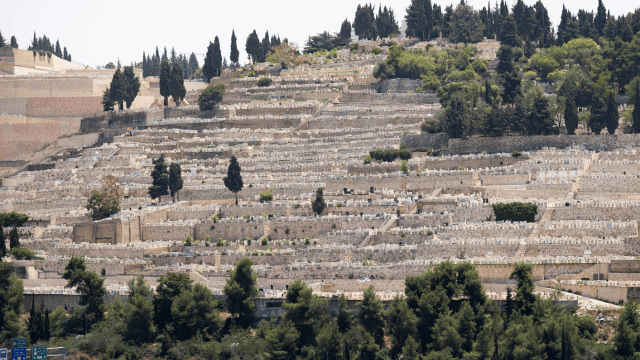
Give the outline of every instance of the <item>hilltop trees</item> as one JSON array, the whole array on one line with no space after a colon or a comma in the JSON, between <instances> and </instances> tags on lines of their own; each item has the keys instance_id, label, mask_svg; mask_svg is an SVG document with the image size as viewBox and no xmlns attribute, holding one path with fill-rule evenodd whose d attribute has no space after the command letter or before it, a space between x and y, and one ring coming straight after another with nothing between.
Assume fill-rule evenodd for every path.
<instances>
[{"instance_id":1,"label":"hilltop trees","mask_svg":"<svg viewBox=\"0 0 640 360\"><path fill-rule=\"evenodd\" d=\"M161 97L162 95L164 99L164 106L168 106L168 98L171 94L169 84L171 76L171 69L168 60L162 60L160 73L159 78L160 76L159 83Z\"/></svg>"},{"instance_id":2,"label":"hilltop trees","mask_svg":"<svg viewBox=\"0 0 640 360\"><path fill-rule=\"evenodd\" d=\"M202 73L207 83L211 78L220 76L222 68L222 58L219 39L217 35L212 44L211 41L207 49L207 53L203 64Z\"/></svg>"},{"instance_id":3,"label":"hilltop trees","mask_svg":"<svg viewBox=\"0 0 640 360\"><path fill-rule=\"evenodd\" d=\"M123 81L125 85L125 90L124 94L123 99L128 110L137 96L139 92L140 88L140 83L139 79L135 76L132 65L124 68L124 77Z\"/></svg>"},{"instance_id":4,"label":"hilltop trees","mask_svg":"<svg viewBox=\"0 0 640 360\"><path fill-rule=\"evenodd\" d=\"M172 97L176 106L179 106L182 101L186 95L186 89L184 85L183 71L179 64L175 63L172 67L168 84L168 88L170 96Z\"/></svg>"},{"instance_id":5,"label":"hilltop trees","mask_svg":"<svg viewBox=\"0 0 640 360\"><path fill-rule=\"evenodd\" d=\"M107 292L104 286L104 279L98 276L95 272L87 270L84 258L77 256L73 256L66 265L63 278L68 281L66 287L71 288L76 287L81 296L80 304L86 321L85 332L87 329L86 325L90 325L103 320L105 308L104 296Z\"/></svg>"},{"instance_id":6,"label":"hilltop trees","mask_svg":"<svg viewBox=\"0 0 640 360\"><path fill-rule=\"evenodd\" d=\"M251 60L254 65L261 58L262 48L261 44L255 29L247 38L246 41L245 49Z\"/></svg>"},{"instance_id":7,"label":"hilltop trees","mask_svg":"<svg viewBox=\"0 0 640 360\"><path fill-rule=\"evenodd\" d=\"M228 169L227 176L223 178L224 185L226 186L229 191L235 193L236 201L236 205L238 204L238 200L237 193L242 190L243 186L243 182L241 174L241 169L235 156L232 156L229 165Z\"/></svg>"},{"instance_id":8,"label":"hilltop trees","mask_svg":"<svg viewBox=\"0 0 640 360\"><path fill-rule=\"evenodd\" d=\"M10 42L10 46L13 48L18 49L18 44L16 39L15 36L11 36Z\"/></svg>"},{"instance_id":9,"label":"hilltop trees","mask_svg":"<svg viewBox=\"0 0 640 360\"><path fill-rule=\"evenodd\" d=\"M235 34L235 30L232 30L231 45L230 60L233 65L234 63L234 67L238 65L239 57L239 51L237 45L237 39Z\"/></svg>"},{"instance_id":10,"label":"hilltop trees","mask_svg":"<svg viewBox=\"0 0 640 360\"><path fill-rule=\"evenodd\" d=\"M109 87L103 92L102 103L104 111L111 111L116 103L119 109L123 111L125 103L128 110L139 93L140 85L140 81L135 75L133 68L125 66L122 72L119 67L114 74Z\"/></svg>"},{"instance_id":11,"label":"hilltop trees","mask_svg":"<svg viewBox=\"0 0 640 360\"><path fill-rule=\"evenodd\" d=\"M347 41L351 38L351 23L347 20L349 19L345 19L342 23L341 28L339 34L339 36Z\"/></svg>"},{"instance_id":12,"label":"hilltop trees","mask_svg":"<svg viewBox=\"0 0 640 360\"><path fill-rule=\"evenodd\" d=\"M60 47L59 41L56 41L55 46L45 34L41 37L36 37L36 33L34 31L34 37L31 44L28 48L28 50L47 52L51 54L55 54L65 60L71 61L71 55L67 51L65 46L64 51L59 55L58 51ZM13 44L15 39L12 38L12 45L10 46L17 48L17 41L14 47Z\"/></svg>"}]
</instances>

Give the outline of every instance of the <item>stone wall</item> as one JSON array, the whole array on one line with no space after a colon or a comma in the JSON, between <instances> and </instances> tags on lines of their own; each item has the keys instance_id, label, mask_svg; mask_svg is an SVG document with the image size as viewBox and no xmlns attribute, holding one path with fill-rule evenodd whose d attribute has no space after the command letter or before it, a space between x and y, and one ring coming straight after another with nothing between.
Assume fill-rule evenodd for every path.
<instances>
[{"instance_id":1,"label":"stone wall","mask_svg":"<svg viewBox=\"0 0 640 360\"><path fill-rule=\"evenodd\" d=\"M354 92L344 91L340 98L340 103L367 103L383 105L402 104L438 104L438 99L435 93L417 93L409 94L403 93L394 94L363 92Z\"/></svg>"},{"instance_id":2,"label":"stone wall","mask_svg":"<svg viewBox=\"0 0 640 360\"><path fill-rule=\"evenodd\" d=\"M417 79L386 79L380 81L380 93L404 93L415 92L417 88L422 88L422 81Z\"/></svg>"},{"instance_id":3,"label":"stone wall","mask_svg":"<svg viewBox=\"0 0 640 360\"><path fill-rule=\"evenodd\" d=\"M80 97L93 96L93 82L91 78L77 76L45 76L34 77L0 77L0 97L12 98L21 97L27 98L30 97Z\"/></svg>"}]
</instances>

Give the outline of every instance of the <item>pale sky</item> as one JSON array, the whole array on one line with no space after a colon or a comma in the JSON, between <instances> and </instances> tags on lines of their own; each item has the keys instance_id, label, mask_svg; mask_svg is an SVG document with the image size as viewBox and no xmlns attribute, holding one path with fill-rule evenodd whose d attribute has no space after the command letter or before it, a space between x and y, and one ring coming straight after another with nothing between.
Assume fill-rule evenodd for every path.
<instances>
[{"instance_id":1,"label":"pale sky","mask_svg":"<svg viewBox=\"0 0 640 360\"><path fill-rule=\"evenodd\" d=\"M54 42L58 38L62 46L66 46L74 61L94 67L119 59L125 65L142 60L142 51L153 52L157 44L161 53L164 46L170 51L173 46L178 53L194 53L203 55L198 57L201 67L204 54L209 43L217 35L220 39L223 57L229 59L231 31L235 28L240 54L240 62L245 64L247 56L244 49L246 38L255 28L261 39L267 29L270 35L276 34L298 44L301 51L308 36L325 31L338 32L342 21L347 17L352 23L358 3L365 3L354 0L325 0L321 1L297 0L275 0L205 1L183 0L179 1L117 0L103 1L57 0L0 0L0 30L7 41L14 34L21 49L26 49L30 45L34 30L39 37L45 34ZM630 12L640 5L637 0L604 0L605 7L615 16ZM567 0L563 3L575 14L581 8L596 11L598 0ZM563 1L542 0L555 27L559 23ZM381 4L393 9L400 25L410 0L389 0ZM488 3L484 0L467 0L474 8L480 9ZM460 0L431 0L443 7ZM526 4L533 5L537 0L525 0ZM507 0L510 5L516 0Z\"/></svg>"}]
</instances>

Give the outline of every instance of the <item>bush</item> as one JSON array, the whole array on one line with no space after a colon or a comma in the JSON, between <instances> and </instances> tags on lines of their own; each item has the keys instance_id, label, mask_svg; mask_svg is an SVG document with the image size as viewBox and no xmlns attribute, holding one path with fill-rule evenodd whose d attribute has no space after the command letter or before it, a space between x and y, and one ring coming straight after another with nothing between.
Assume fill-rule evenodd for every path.
<instances>
[{"instance_id":1,"label":"bush","mask_svg":"<svg viewBox=\"0 0 640 360\"><path fill-rule=\"evenodd\" d=\"M273 199L272 189L269 189L263 192L260 192L260 201L272 201Z\"/></svg>"},{"instance_id":2,"label":"bush","mask_svg":"<svg viewBox=\"0 0 640 360\"><path fill-rule=\"evenodd\" d=\"M251 216L248 214L247 214L242 217L246 220L249 220Z\"/></svg>"},{"instance_id":3,"label":"bush","mask_svg":"<svg viewBox=\"0 0 640 360\"><path fill-rule=\"evenodd\" d=\"M260 87L266 87L271 85L272 81L272 79L270 78L264 77L260 79L259 79L257 83L257 86Z\"/></svg>"},{"instance_id":4,"label":"bush","mask_svg":"<svg viewBox=\"0 0 640 360\"><path fill-rule=\"evenodd\" d=\"M433 235L433 232L429 230L429 231L426 232L426 235L430 236Z\"/></svg>"},{"instance_id":5,"label":"bush","mask_svg":"<svg viewBox=\"0 0 640 360\"><path fill-rule=\"evenodd\" d=\"M438 120L434 119L427 119L421 126L421 131L427 133L439 133L443 131L442 126Z\"/></svg>"},{"instance_id":6,"label":"bush","mask_svg":"<svg viewBox=\"0 0 640 360\"><path fill-rule=\"evenodd\" d=\"M372 160L372 159L370 155L366 155L364 159L363 164L370 164Z\"/></svg>"},{"instance_id":7,"label":"bush","mask_svg":"<svg viewBox=\"0 0 640 360\"><path fill-rule=\"evenodd\" d=\"M266 246L268 244L268 240L266 238L262 238L261 240L261 244L262 246Z\"/></svg>"},{"instance_id":8,"label":"bush","mask_svg":"<svg viewBox=\"0 0 640 360\"><path fill-rule=\"evenodd\" d=\"M248 77L256 77L256 75L255 71L249 71L247 74Z\"/></svg>"},{"instance_id":9,"label":"bush","mask_svg":"<svg viewBox=\"0 0 640 360\"><path fill-rule=\"evenodd\" d=\"M32 260L34 259L36 254L33 250L26 248L18 247L11 250L11 255L13 255L16 259L21 260Z\"/></svg>"},{"instance_id":10,"label":"bush","mask_svg":"<svg viewBox=\"0 0 640 360\"><path fill-rule=\"evenodd\" d=\"M512 157L520 157L522 155L519 151L515 150L513 151L512 152Z\"/></svg>"},{"instance_id":11,"label":"bush","mask_svg":"<svg viewBox=\"0 0 640 360\"><path fill-rule=\"evenodd\" d=\"M341 203L337 203L336 206L337 207L342 207L342 204Z\"/></svg>"},{"instance_id":12,"label":"bush","mask_svg":"<svg viewBox=\"0 0 640 360\"><path fill-rule=\"evenodd\" d=\"M406 160L402 160L399 167L400 169L403 173L408 173L409 171L409 167Z\"/></svg>"},{"instance_id":13,"label":"bush","mask_svg":"<svg viewBox=\"0 0 640 360\"><path fill-rule=\"evenodd\" d=\"M309 245L310 241L310 238L308 237L306 237L304 243L306 244L304 245Z\"/></svg>"},{"instance_id":14,"label":"bush","mask_svg":"<svg viewBox=\"0 0 640 360\"><path fill-rule=\"evenodd\" d=\"M380 161L387 162L392 162L399 157L402 160L407 160L411 158L411 151L405 148L400 150L396 149L376 150L370 151L369 155L373 159Z\"/></svg>"},{"instance_id":15,"label":"bush","mask_svg":"<svg viewBox=\"0 0 640 360\"><path fill-rule=\"evenodd\" d=\"M534 222L536 216L538 212L537 205L532 203L527 203L514 202L510 203L503 203L493 204L492 207L497 221L521 221Z\"/></svg>"},{"instance_id":16,"label":"bush","mask_svg":"<svg viewBox=\"0 0 640 360\"><path fill-rule=\"evenodd\" d=\"M216 244L216 246L220 247L224 245L223 240L220 238L219 238Z\"/></svg>"},{"instance_id":17,"label":"bush","mask_svg":"<svg viewBox=\"0 0 640 360\"><path fill-rule=\"evenodd\" d=\"M250 246L252 242L252 239L251 238L247 238L247 245L249 245Z\"/></svg>"},{"instance_id":18,"label":"bush","mask_svg":"<svg viewBox=\"0 0 640 360\"><path fill-rule=\"evenodd\" d=\"M187 246L191 246L192 244L192 238L191 236L187 236L185 240L185 241L184 245Z\"/></svg>"},{"instance_id":19,"label":"bush","mask_svg":"<svg viewBox=\"0 0 640 360\"><path fill-rule=\"evenodd\" d=\"M381 53L381 49L378 47L373 47L375 48L371 49L370 53L374 55L377 55Z\"/></svg>"},{"instance_id":20,"label":"bush","mask_svg":"<svg viewBox=\"0 0 640 360\"><path fill-rule=\"evenodd\" d=\"M350 49L352 52L355 51L357 52L358 46L358 44L356 43L351 43L350 45Z\"/></svg>"},{"instance_id":21,"label":"bush","mask_svg":"<svg viewBox=\"0 0 640 360\"><path fill-rule=\"evenodd\" d=\"M216 85L211 85L202 90L202 92L200 93L198 101L200 110L213 110L217 104L223 100L224 94L226 88L224 84L214 84Z\"/></svg>"}]
</instances>

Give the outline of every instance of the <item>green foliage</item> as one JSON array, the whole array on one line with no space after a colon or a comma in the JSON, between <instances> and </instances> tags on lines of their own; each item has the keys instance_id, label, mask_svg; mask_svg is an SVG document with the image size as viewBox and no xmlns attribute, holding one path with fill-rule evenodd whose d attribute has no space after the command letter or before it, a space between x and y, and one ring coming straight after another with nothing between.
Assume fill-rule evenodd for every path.
<instances>
[{"instance_id":1,"label":"green foliage","mask_svg":"<svg viewBox=\"0 0 640 360\"><path fill-rule=\"evenodd\" d=\"M154 312L152 301L148 298L151 293L150 287L145 283L143 275L138 275L136 280L131 279L129 282L129 300L124 308L124 317L125 323L124 338L131 341L139 345L146 343L153 340L156 328L153 322Z\"/></svg>"},{"instance_id":2,"label":"green foliage","mask_svg":"<svg viewBox=\"0 0 640 360\"><path fill-rule=\"evenodd\" d=\"M140 80L136 76L134 72L133 66L124 66L123 79L125 90L123 95L123 99L126 105L126 108L129 109L137 96L139 92L140 88Z\"/></svg>"},{"instance_id":3,"label":"green foliage","mask_svg":"<svg viewBox=\"0 0 640 360\"><path fill-rule=\"evenodd\" d=\"M174 336L179 340L187 340L199 333L206 337L216 336L221 328L221 322L219 314L220 302L214 299L213 294L207 287L201 284L195 284L192 288L181 292L171 305L171 314L173 319L172 326L174 330Z\"/></svg>"},{"instance_id":4,"label":"green foliage","mask_svg":"<svg viewBox=\"0 0 640 360\"><path fill-rule=\"evenodd\" d=\"M302 348L306 346L313 346L317 343L315 338L318 334L320 329L320 324L322 324L328 304L326 299L313 294L312 289L298 279L291 284L286 295L286 301L282 306L284 309L284 320L292 323L296 331L300 332L300 337L298 341L298 347Z\"/></svg>"},{"instance_id":5,"label":"green foliage","mask_svg":"<svg viewBox=\"0 0 640 360\"><path fill-rule=\"evenodd\" d=\"M272 79L271 78L263 77L264 78L260 78L257 82L257 86L260 87L266 87L271 85L272 81Z\"/></svg>"},{"instance_id":6,"label":"green foliage","mask_svg":"<svg viewBox=\"0 0 640 360\"><path fill-rule=\"evenodd\" d=\"M236 157L232 155L229 165L228 169L227 176L223 178L224 185L226 186L229 191L233 192L236 196L236 205L238 204L237 193L242 190L243 184L241 173L241 169L239 165Z\"/></svg>"},{"instance_id":7,"label":"green foliage","mask_svg":"<svg viewBox=\"0 0 640 360\"><path fill-rule=\"evenodd\" d=\"M312 202L311 207L312 205L312 209L317 215L321 215L326 206L326 202L324 201L323 194L323 188L318 188L316 192L316 199Z\"/></svg>"},{"instance_id":8,"label":"green foliage","mask_svg":"<svg viewBox=\"0 0 640 360\"><path fill-rule=\"evenodd\" d=\"M424 52L419 50L405 51L399 46L394 45L390 47L389 53L386 59L378 64L374 69L373 76L378 79L397 78L405 78L420 79L422 75L432 75L436 69L434 58L426 56Z\"/></svg>"},{"instance_id":9,"label":"green foliage","mask_svg":"<svg viewBox=\"0 0 640 360\"><path fill-rule=\"evenodd\" d=\"M455 96L446 107L444 112L443 131L451 138L465 138L469 135L470 127L468 112L468 110L466 105L461 97Z\"/></svg>"},{"instance_id":10,"label":"green foliage","mask_svg":"<svg viewBox=\"0 0 640 360\"><path fill-rule=\"evenodd\" d=\"M400 167L399 165L400 171L402 171L404 173L408 173L409 171L409 167L406 160L402 160L400 163Z\"/></svg>"},{"instance_id":11,"label":"green foliage","mask_svg":"<svg viewBox=\"0 0 640 360\"><path fill-rule=\"evenodd\" d=\"M496 221L521 221L534 222L536 216L538 212L537 205L532 203L527 203L513 202L511 203L501 203L493 204L492 207L495 215Z\"/></svg>"},{"instance_id":12,"label":"green foliage","mask_svg":"<svg viewBox=\"0 0 640 360\"><path fill-rule=\"evenodd\" d=\"M410 309L405 298L403 298L396 296L391 303L387 311L386 317L387 321L392 345L391 352L393 354L401 354L408 339L413 339L417 333L417 329L418 319L414 312Z\"/></svg>"},{"instance_id":13,"label":"green foliage","mask_svg":"<svg viewBox=\"0 0 640 360\"><path fill-rule=\"evenodd\" d=\"M369 156L373 159L380 161L387 162L392 162L396 159L400 158L402 160L407 160L411 158L411 153L408 149L404 148L405 149L395 149L377 150L373 150L369 152Z\"/></svg>"},{"instance_id":14,"label":"green foliage","mask_svg":"<svg viewBox=\"0 0 640 360\"><path fill-rule=\"evenodd\" d=\"M364 158L363 163L365 165L370 164L372 160L372 157L370 155L366 155Z\"/></svg>"},{"instance_id":15,"label":"green foliage","mask_svg":"<svg viewBox=\"0 0 640 360\"><path fill-rule=\"evenodd\" d=\"M189 279L189 275L184 273L169 273L167 277L161 276L158 280L158 285L156 288L156 293L153 298L154 322L157 328L158 333L160 333L167 328L167 326L173 323L172 306L175 299L183 292L191 289L192 280Z\"/></svg>"},{"instance_id":16,"label":"green foliage","mask_svg":"<svg viewBox=\"0 0 640 360\"><path fill-rule=\"evenodd\" d=\"M210 85L203 89L200 94L198 100L200 110L213 110L217 104L221 102L223 99L226 88L224 84L221 83L213 85Z\"/></svg>"},{"instance_id":17,"label":"green foliage","mask_svg":"<svg viewBox=\"0 0 640 360\"><path fill-rule=\"evenodd\" d=\"M274 189L268 189L263 192L260 192L260 201L272 201L273 199L273 195L272 190Z\"/></svg>"},{"instance_id":18,"label":"green foliage","mask_svg":"<svg viewBox=\"0 0 640 360\"><path fill-rule=\"evenodd\" d=\"M442 127L440 123L437 119L427 119L421 126L421 131L425 133L438 133L442 132Z\"/></svg>"},{"instance_id":19,"label":"green foliage","mask_svg":"<svg viewBox=\"0 0 640 360\"><path fill-rule=\"evenodd\" d=\"M106 218L120 211L120 199L121 195L119 187L115 181L118 181L113 177L105 177L103 180L103 188L99 191L93 190L87 202L86 210L91 211L92 220L98 220Z\"/></svg>"},{"instance_id":20,"label":"green foliage","mask_svg":"<svg viewBox=\"0 0 640 360\"><path fill-rule=\"evenodd\" d=\"M235 321L237 325L245 328L249 326L253 319L253 315L256 309L252 297L258 293L256 285L257 274L252 269L252 260L248 258L242 258L236 265L224 288L224 292L227 298L227 307L229 312L236 316Z\"/></svg>"},{"instance_id":21,"label":"green foliage","mask_svg":"<svg viewBox=\"0 0 640 360\"><path fill-rule=\"evenodd\" d=\"M167 168L167 164L165 161L164 154L161 154L158 159L153 159L152 162L154 166L154 170L151 172L151 176L153 179L152 185L148 191L149 194L152 199L158 199L161 204L161 196L169 194L168 190L169 186L169 176Z\"/></svg>"},{"instance_id":22,"label":"green foliage","mask_svg":"<svg viewBox=\"0 0 640 360\"><path fill-rule=\"evenodd\" d=\"M454 43L477 43L483 41L483 25L479 14L469 5L462 3L461 2L452 13L448 25L449 34L448 36L450 41Z\"/></svg>"},{"instance_id":23,"label":"green foliage","mask_svg":"<svg viewBox=\"0 0 640 360\"><path fill-rule=\"evenodd\" d=\"M511 157L520 157L522 155L521 152L520 152L516 150L514 150L511 155L513 156Z\"/></svg>"},{"instance_id":24,"label":"green foliage","mask_svg":"<svg viewBox=\"0 0 640 360\"><path fill-rule=\"evenodd\" d=\"M11 255L15 257L18 260L32 260L35 258L36 254L33 250L21 247L11 248Z\"/></svg>"},{"instance_id":25,"label":"green foliage","mask_svg":"<svg viewBox=\"0 0 640 360\"><path fill-rule=\"evenodd\" d=\"M111 97L111 93L109 88L106 88L103 93L101 104L103 105L103 109L105 112L114 110L115 102Z\"/></svg>"},{"instance_id":26,"label":"green foliage","mask_svg":"<svg viewBox=\"0 0 640 360\"><path fill-rule=\"evenodd\" d=\"M21 227L24 223L28 221L29 217L28 215L19 213L14 211L10 212L0 213L0 223L5 227L9 227L14 226Z\"/></svg>"},{"instance_id":27,"label":"green foliage","mask_svg":"<svg viewBox=\"0 0 640 360\"><path fill-rule=\"evenodd\" d=\"M379 55L381 53L381 49L378 47L373 47L375 48L371 49L370 53L374 55Z\"/></svg>"},{"instance_id":28,"label":"green foliage","mask_svg":"<svg viewBox=\"0 0 640 360\"><path fill-rule=\"evenodd\" d=\"M205 81L209 82L210 79L214 77L218 77L221 75L222 67L222 57L219 39L218 36L215 36L214 42L208 45L207 50L202 69L202 74L205 80ZM233 50L234 45L232 42L232 55L234 55ZM231 38L235 38L235 33L233 33Z\"/></svg>"},{"instance_id":29,"label":"green foliage","mask_svg":"<svg viewBox=\"0 0 640 360\"><path fill-rule=\"evenodd\" d=\"M183 187L184 180L183 182L182 176L181 165L177 163L172 163L169 168L169 181L168 185L174 204L175 202L175 196Z\"/></svg>"},{"instance_id":30,"label":"green foliage","mask_svg":"<svg viewBox=\"0 0 640 360\"><path fill-rule=\"evenodd\" d=\"M82 308L83 315L88 324L93 324L103 320L105 308L104 295L106 295L106 289L104 286L104 279L98 276L95 272L87 270L83 257L73 256L69 261L65 267L65 271L62 278L68 281L66 288L76 287L76 291L81 294L80 304Z\"/></svg>"},{"instance_id":31,"label":"green foliage","mask_svg":"<svg viewBox=\"0 0 640 360\"><path fill-rule=\"evenodd\" d=\"M176 105L178 107L186 95L186 89L184 85L184 81L182 67L178 63L174 63L171 69L168 85L169 94L173 99Z\"/></svg>"}]
</instances>

